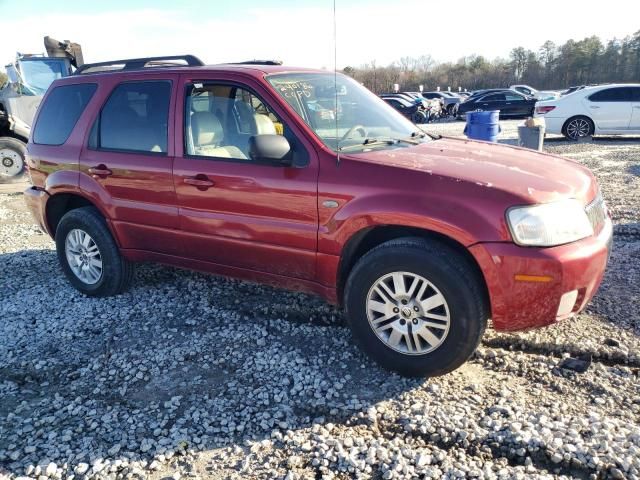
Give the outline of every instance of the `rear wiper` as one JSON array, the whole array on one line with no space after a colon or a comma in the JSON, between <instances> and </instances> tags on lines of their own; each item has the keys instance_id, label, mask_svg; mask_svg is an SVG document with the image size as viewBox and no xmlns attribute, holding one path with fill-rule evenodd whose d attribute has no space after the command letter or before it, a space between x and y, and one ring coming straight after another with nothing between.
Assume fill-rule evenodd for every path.
<instances>
[{"instance_id":1,"label":"rear wiper","mask_svg":"<svg viewBox=\"0 0 640 480\"><path fill-rule=\"evenodd\" d=\"M387 145L395 145L399 143L406 143L416 145L420 143L411 139L395 138L367 138L362 142L357 144L339 147L338 151L344 151L348 149L359 148L364 146Z\"/></svg>"}]
</instances>

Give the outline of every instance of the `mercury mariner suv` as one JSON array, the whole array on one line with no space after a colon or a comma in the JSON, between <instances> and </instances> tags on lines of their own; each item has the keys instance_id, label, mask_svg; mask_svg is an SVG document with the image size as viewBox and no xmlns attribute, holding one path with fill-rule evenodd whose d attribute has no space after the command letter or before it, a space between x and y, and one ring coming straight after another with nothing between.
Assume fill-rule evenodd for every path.
<instances>
[{"instance_id":1,"label":"mercury mariner suv","mask_svg":"<svg viewBox=\"0 0 640 480\"><path fill-rule=\"evenodd\" d=\"M462 365L476 349L489 319L496 330L516 330L549 325L580 312L594 295L604 274L613 228L594 175L574 161L510 146L428 135L351 78L331 72L287 67L269 61L208 66L190 55L89 64L51 85L38 111L28 146L28 166L33 185L24 195L37 223L55 239L60 266L71 284L86 296L108 296L123 292L132 282L134 262L156 262L318 294L329 302L343 306L355 340L368 355L387 368L410 376L441 375Z\"/></svg>"}]
</instances>

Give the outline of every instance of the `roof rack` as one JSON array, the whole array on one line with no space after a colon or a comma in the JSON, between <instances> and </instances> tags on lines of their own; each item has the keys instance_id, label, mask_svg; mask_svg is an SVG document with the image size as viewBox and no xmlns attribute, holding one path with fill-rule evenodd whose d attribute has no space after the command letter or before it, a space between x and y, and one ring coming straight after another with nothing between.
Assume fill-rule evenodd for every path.
<instances>
[{"instance_id":1,"label":"roof rack","mask_svg":"<svg viewBox=\"0 0 640 480\"><path fill-rule=\"evenodd\" d=\"M193 55L179 55L175 56L150 57L142 58L118 60L98 63L84 64L75 70L75 75L97 73L112 71L117 71L138 70L147 67L169 67L192 66L204 66L205 64L197 57ZM185 62L184 64L178 62L180 61Z\"/></svg>"},{"instance_id":2,"label":"roof rack","mask_svg":"<svg viewBox=\"0 0 640 480\"><path fill-rule=\"evenodd\" d=\"M229 64L236 65L283 65L283 61L279 60L257 60L256 59L252 60L239 62L233 62Z\"/></svg>"}]
</instances>

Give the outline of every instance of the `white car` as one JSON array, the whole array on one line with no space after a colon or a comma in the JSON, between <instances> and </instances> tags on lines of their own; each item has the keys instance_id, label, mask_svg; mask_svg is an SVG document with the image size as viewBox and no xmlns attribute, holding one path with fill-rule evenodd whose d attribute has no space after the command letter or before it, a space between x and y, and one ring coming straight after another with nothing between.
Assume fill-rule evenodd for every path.
<instances>
[{"instance_id":1,"label":"white car","mask_svg":"<svg viewBox=\"0 0 640 480\"><path fill-rule=\"evenodd\" d=\"M570 139L575 139L600 134L612 135L625 134L640 134L640 84L610 84L584 88L557 99L537 102L534 114L537 117L544 117L547 133L561 134Z\"/></svg>"},{"instance_id":2,"label":"white car","mask_svg":"<svg viewBox=\"0 0 640 480\"><path fill-rule=\"evenodd\" d=\"M510 86L510 89L515 90L525 95L533 97L539 100L543 100L552 99L560 97L560 91L540 91L528 85L522 85L514 85Z\"/></svg>"}]
</instances>

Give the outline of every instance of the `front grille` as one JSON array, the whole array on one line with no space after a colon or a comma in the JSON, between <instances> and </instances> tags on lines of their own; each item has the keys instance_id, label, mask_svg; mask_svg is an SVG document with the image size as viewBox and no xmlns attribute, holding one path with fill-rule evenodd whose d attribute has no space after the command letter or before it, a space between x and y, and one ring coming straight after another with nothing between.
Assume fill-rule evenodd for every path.
<instances>
[{"instance_id":1,"label":"front grille","mask_svg":"<svg viewBox=\"0 0 640 480\"><path fill-rule=\"evenodd\" d=\"M584 208L595 234L597 234L601 230L604 225L606 217L606 209L603 198L599 192L595 199Z\"/></svg>"}]
</instances>

